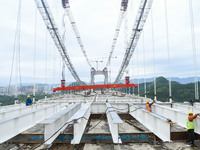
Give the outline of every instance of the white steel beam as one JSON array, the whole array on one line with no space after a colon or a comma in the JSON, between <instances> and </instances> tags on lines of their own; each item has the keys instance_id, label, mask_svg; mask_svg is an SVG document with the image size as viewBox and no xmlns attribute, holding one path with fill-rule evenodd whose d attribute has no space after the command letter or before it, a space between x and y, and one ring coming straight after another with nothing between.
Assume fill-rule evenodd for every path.
<instances>
[{"instance_id":1,"label":"white steel beam","mask_svg":"<svg viewBox=\"0 0 200 150\"><path fill-rule=\"evenodd\" d=\"M188 116L189 115L185 112L177 109L171 108L168 107L155 104L153 104L152 107L152 111L163 116L168 118L175 122L179 125L185 128L187 127L186 124L186 120ZM198 117L194 120L195 128L195 133L200 134L200 117Z\"/></svg>"},{"instance_id":2,"label":"white steel beam","mask_svg":"<svg viewBox=\"0 0 200 150\"><path fill-rule=\"evenodd\" d=\"M0 109L0 120L5 118L11 116L26 112L35 110L45 106L44 104L34 104L30 106L24 106L24 105L20 107L12 108L5 110L1 111Z\"/></svg>"},{"instance_id":3,"label":"white steel beam","mask_svg":"<svg viewBox=\"0 0 200 150\"><path fill-rule=\"evenodd\" d=\"M130 103L129 102L130 108L130 114L137 120L147 128L151 131L162 140L165 141L170 141L170 136L171 126L169 122L168 123L167 118L161 116L150 112L144 109Z\"/></svg>"},{"instance_id":4,"label":"white steel beam","mask_svg":"<svg viewBox=\"0 0 200 150\"><path fill-rule=\"evenodd\" d=\"M186 113L188 113L188 111L193 111L194 114L199 113L200 113L200 109L195 107L196 106L190 106L182 104L173 103L172 106L173 108L184 111Z\"/></svg>"},{"instance_id":5,"label":"white steel beam","mask_svg":"<svg viewBox=\"0 0 200 150\"><path fill-rule=\"evenodd\" d=\"M120 112L121 113L128 113L129 111L129 107L128 103L124 103L120 102L122 103L111 103L112 106L116 111L116 107Z\"/></svg>"},{"instance_id":6,"label":"white steel beam","mask_svg":"<svg viewBox=\"0 0 200 150\"><path fill-rule=\"evenodd\" d=\"M24 113L8 117L4 119L0 120L0 143L2 143L6 141L20 133L32 127L47 117L55 113L62 108L60 104L53 104L49 106L48 106L32 111L28 112L24 112Z\"/></svg>"},{"instance_id":7,"label":"white steel beam","mask_svg":"<svg viewBox=\"0 0 200 150\"><path fill-rule=\"evenodd\" d=\"M106 109L106 107L105 103L99 102L93 102L91 106L91 113L94 114L105 113Z\"/></svg>"},{"instance_id":8,"label":"white steel beam","mask_svg":"<svg viewBox=\"0 0 200 150\"><path fill-rule=\"evenodd\" d=\"M81 104L79 103L75 103L70 105L69 106L61 111L60 111L52 116L51 116L38 124L44 124L44 141L46 141L45 144L51 144L57 137L69 124L65 124L81 107Z\"/></svg>"},{"instance_id":9,"label":"white steel beam","mask_svg":"<svg viewBox=\"0 0 200 150\"><path fill-rule=\"evenodd\" d=\"M110 131L112 136L113 143L122 143L122 142L119 135L119 124L122 124L123 122L119 116L115 111L110 104L111 103L106 103L107 109L106 114L109 126Z\"/></svg>"},{"instance_id":10,"label":"white steel beam","mask_svg":"<svg viewBox=\"0 0 200 150\"><path fill-rule=\"evenodd\" d=\"M87 103L83 105L80 110L79 110L73 115L72 120L74 120L74 124L73 125L74 129L73 134L73 140L71 140L71 144L79 144L84 133L86 125L87 125L88 120L90 116L91 110L91 103Z\"/></svg>"},{"instance_id":11,"label":"white steel beam","mask_svg":"<svg viewBox=\"0 0 200 150\"><path fill-rule=\"evenodd\" d=\"M26 105L24 104L15 104L15 105L1 106L0 107L0 111L4 111L17 108L20 108Z\"/></svg>"},{"instance_id":12,"label":"white steel beam","mask_svg":"<svg viewBox=\"0 0 200 150\"><path fill-rule=\"evenodd\" d=\"M200 103L199 102L195 102L194 104L193 102L193 106L195 106L195 107L200 109Z\"/></svg>"}]
</instances>

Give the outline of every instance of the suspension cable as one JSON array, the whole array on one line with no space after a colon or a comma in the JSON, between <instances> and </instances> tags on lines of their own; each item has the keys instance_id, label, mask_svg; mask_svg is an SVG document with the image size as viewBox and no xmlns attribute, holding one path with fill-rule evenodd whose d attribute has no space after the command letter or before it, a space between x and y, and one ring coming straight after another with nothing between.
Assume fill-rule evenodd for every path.
<instances>
[{"instance_id":1,"label":"suspension cable","mask_svg":"<svg viewBox=\"0 0 200 150\"><path fill-rule=\"evenodd\" d=\"M65 64L63 60L62 74L62 80L65 80Z\"/></svg>"},{"instance_id":2,"label":"suspension cable","mask_svg":"<svg viewBox=\"0 0 200 150\"><path fill-rule=\"evenodd\" d=\"M153 11L151 8L151 19L152 33L152 43L153 55L153 59L154 73L154 100L157 100L156 93L157 95L156 88L156 75L155 74L156 70L155 55L155 49L154 36L154 32L153 17Z\"/></svg>"},{"instance_id":3,"label":"suspension cable","mask_svg":"<svg viewBox=\"0 0 200 150\"><path fill-rule=\"evenodd\" d=\"M116 45L119 34L121 27L122 22L125 15L126 15L126 11L128 6L128 0L122 0L121 5L120 11L118 19L117 24L114 35L113 40L111 47L111 48L107 62L106 66L107 68L110 63L112 56L113 53Z\"/></svg>"},{"instance_id":4,"label":"suspension cable","mask_svg":"<svg viewBox=\"0 0 200 150\"><path fill-rule=\"evenodd\" d=\"M17 48L15 55L16 55L16 57L15 64L16 62L15 71L15 100L17 100L18 92L18 59L19 55L18 52L19 52ZM19 40L19 32L18 34L18 38ZM18 40L17 41L18 44Z\"/></svg>"},{"instance_id":5,"label":"suspension cable","mask_svg":"<svg viewBox=\"0 0 200 150\"><path fill-rule=\"evenodd\" d=\"M20 25L21 11L21 0L19 0L18 12L17 17L17 21L15 33L14 43L13 52L12 62L11 71L9 82L8 90L8 94L10 94L10 90L12 78L14 65L15 58L17 59L17 55L16 58L15 56L17 49L16 51L17 47L16 49L18 42L17 44L19 37L19 31Z\"/></svg>"},{"instance_id":6,"label":"suspension cable","mask_svg":"<svg viewBox=\"0 0 200 150\"><path fill-rule=\"evenodd\" d=\"M114 51L116 43L117 43L117 39L119 35L120 30L122 22L123 19L125 14L124 11L120 11L119 17L118 18L117 27L116 27L114 36L111 48L110 54L108 58L108 60L106 66L107 67L109 68L109 73L110 85L111 83L111 61L112 55Z\"/></svg>"},{"instance_id":7,"label":"suspension cable","mask_svg":"<svg viewBox=\"0 0 200 150\"><path fill-rule=\"evenodd\" d=\"M171 81L171 71L170 56L170 51L169 42L169 38L168 23L167 8L167 4L166 0L164 0L165 10L165 16L166 30L166 35L167 45L168 59L168 70L169 84L169 99L171 103L172 101L172 96Z\"/></svg>"},{"instance_id":8,"label":"suspension cable","mask_svg":"<svg viewBox=\"0 0 200 150\"><path fill-rule=\"evenodd\" d=\"M63 60L61 56L59 59L59 64L60 68L59 69L61 70L59 70L61 74L61 79L62 77L62 72Z\"/></svg>"},{"instance_id":9,"label":"suspension cable","mask_svg":"<svg viewBox=\"0 0 200 150\"><path fill-rule=\"evenodd\" d=\"M128 30L128 25L127 12L125 12L124 19L125 17L124 22L124 37L125 49L127 47L128 43L128 32L127 34ZM125 88L128 89L128 92L126 93L130 94L130 87ZM128 71L129 73L129 68ZM128 74L127 76L129 76Z\"/></svg>"},{"instance_id":10,"label":"suspension cable","mask_svg":"<svg viewBox=\"0 0 200 150\"><path fill-rule=\"evenodd\" d=\"M144 25L148 16L153 1L151 0L142 0L140 4L138 13L136 19L135 24L134 24L130 39L129 43L127 47L123 58L122 63L117 76L114 82L114 83L118 83L123 75L125 70L129 64L131 58L133 53L134 52L139 38L142 30L143 30Z\"/></svg>"},{"instance_id":11,"label":"suspension cable","mask_svg":"<svg viewBox=\"0 0 200 150\"><path fill-rule=\"evenodd\" d=\"M124 17L125 18L127 15L127 13L126 13L128 5L128 0L122 0L121 5L120 13L119 14L117 24L114 35L113 41L111 47L110 53L107 61L106 67L109 68L109 72L108 70L109 74L110 83L111 85L111 61L112 57L117 41L121 27L121 25ZM125 36L124 41L127 46L128 42L127 36L128 38L127 31L127 20L126 18L125 25L125 31L124 29Z\"/></svg>"},{"instance_id":12,"label":"suspension cable","mask_svg":"<svg viewBox=\"0 0 200 150\"><path fill-rule=\"evenodd\" d=\"M190 16L191 32L192 48L193 52L193 56L194 70L194 77L195 93L195 99L198 100L199 98L198 83L198 79L197 66L196 53L196 49L195 34L194 24L193 11L192 2L193 1L189 0L189 10Z\"/></svg>"},{"instance_id":13,"label":"suspension cable","mask_svg":"<svg viewBox=\"0 0 200 150\"><path fill-rule=\"evenodd\" d=\"M144 69L144 89L145 99L146 97L146 67L145 54L145 47L144 34L144 30L143 32L143 41L142 39L143 45L143 59L144 67L143 65Z\"/></svg>"},{"instance_id":14,"label":"suspension cable","mask_svg":"<svg viewBox=\"0 0 200 150\"><path fill-rule=\"evenodd\" d=\"M125 12L124 17L125 18L124 21L124 37L125 49L127 47L128 43L128 22L127 15L128 17L127 12Z\"/></svg>"},{"instance_id":15,"label":"suspension cable","mask_svg":"<svg viewBox=\"0 0 200 150\"><path fill-rule=\"evenodd\" d=\"M21 15L21 0L19 0L18 16L17 21L17 26L16 30L17 34L16 40L16 44L15 46L17 47L15 53L16 51L16 75L15 73L16 77L15 90L15 101L17 100L18 92L18 81L19 69L20 71L19 67L19 63L20 53L19 55L20 51L20 31Z\"/></svg>"},{"instance_id":16,"label":"suspension cable","mask_svg":"<svg viewBox=\"0 0 200 150\"><path fill-rule=\"evenodd\" d=\"M33 102L35 102L35 96L36 88L35 84L36 72L36 44L37 30L37 6L35 9L35 21L34 36L34 80L33 95Z\"/></svg>"},{"instance_id":17,"label":"suspension cable","mask_svg":"<svg viewBox=\"0 0 200 150\"><path fill-rule=\"evenodd\" d=\"M134 84L134 78L135 80L134 73L134 69L135 71L134 66L135 66L134 61L134 57L131 58L133 59L132 62L132 71L133 69L132 79ZM133 86L132 89L132 94L134 95L135 90ZM134 56L134 54L132 55Z\"/></svg>"},{"instance_id":18,"label":"suspension cable","mask_svg":"<svg viewBox=\"0 0 200 150\"><path fill-rule=\"evenodd\" d=\"M47 28L46 30L46 46L45 59L45 100L47 97L47 51L48 45L47 47L48 41Z\"/></svg>"},{"instance_id":19,"label":"suspension cable","mask_svg":"<svg viewBox=\"0 0 200 150\"><path fill-rule=\"evenodd\" d=\"M61 39L61 37L58 29L54 19L49 8L47 1L41 0L35 0L35 2L39 11L46 26L48 31L49 31L50 35L54 42L63 60L65 60L65 63L73 77L79 84L84 85L86 85L80 79L72 63L66 48L64 43Z\"/></svg>"},{"instance_id":20,"label":"suspension cable","mask_svg":"<svg viewBox=\"0 0 200 150\"><path fill-rule=\"evenodd\" d=\"M65 37L66 29L65 24L66 26L65 22L65 18L66 14L63 14L63 25L62 23L64 30L62 37L62 40L65 41ZM63 59L62 64L62 80L65 80L65 63Z\"/></svg>"},{"instance_id":21,"label":"suspension cable","mask_svg":"<svg viewBox=\"0 0 200 150\"><path fill-rule=\"evenodd\" d=\"M139 78L139 73L138 60L138 45L137 48L137 71L138 85L138 89L137 87L138 91L138 98L140 95L140 88L139 83L140 85Z\"/></svg>"},{"instance_id":22,"label":"suspension cable","mask_svg":"<svg viewBox=\"0 0 200 150\"><path fill-rule=\"evenodd\" d=\"M19 30L18 46L18 52L19 56L18 61L18 65L19 69L18 67L19 71L19 75L20 87L20 92L22 95L22 82L21 69L21 41L20 43L21 39L20 41L21 37L21 14L20 12L20 17Z\"/></svg>"},{"instance_id":23,"label":"suspension cable","mask_svg":"<svg viewBox=\"0 0 200 150\"><path fill-rule=\"evenodd\" d=\"M92 68L92 66L89 60L83 44L80 34L76 25L76 23L73 17L72 12L70 8L70 6L68 0L65 4L65 7L63 4L63 6L65 10L64 14L67 15L70 21L72 27L76 36L78 43L80 47L87 62L90 67Z\"/></svg>"},{"instance_id":24,"label":"suspension cable","mask_svg":"<svg viewBox=\"0 0 200 150\"><path fill-rule=\"evenodd\" d=\"M56 71L55 70L56 66L55 68L56 60L55 53L56 49L54 44L54 55L53 68L53 88L57 87L55 85L55 73Z\"/></svg>"}]
</instances>

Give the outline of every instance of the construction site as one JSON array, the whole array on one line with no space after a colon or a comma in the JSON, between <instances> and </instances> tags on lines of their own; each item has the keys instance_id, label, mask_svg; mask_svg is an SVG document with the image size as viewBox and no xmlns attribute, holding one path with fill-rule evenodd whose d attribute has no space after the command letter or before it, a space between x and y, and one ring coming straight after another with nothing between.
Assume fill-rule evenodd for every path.
<instances>
[{"instance_id":1,"label":"construction site","mask_svg":"<svg viewBox=\"0 0 200 150\"><path fill-rule=\"evenodd\" d=\"M152 8L153 0L141 0L137 1L125 0L111 1L99 0L94 1L82 0L73 1L65 0L36 0L22 3L20 0L12 7L19 6L14 14L10 4L6 5L6 0L2 1L9 9L4 9L12 12L12 16L17 13L17 21L14 44L10 47L10 31L15 18L4 26L9 28L8 33L3 34L4 28L0 29L4 38L9 37L3 44L7 48L1 48L1 53L6 60L2 60L1 67L5 69L1 71L0 80L0 86L5 80L9 80L9 85L2 88L5 100L0 101L0 117L0 150L111 150L200 150L200 112L198 66L199 48L195 43L195 36L198 41L199 26L196 26L196 35L195 30L194 16L199 9L197 3L191 4L196 0L189 0L188 3L179 0L179 2L164 0L157 0L154 6L156 21L155 28ZM172 80L172 73L176 76L192 77L192 82L181 84ZM102 55L102 59L89 59L79 32L80 27L90 53L94 58ZM12 61L8 60L5 55L14 45ZM76 12L76 17L81 22L78 27L72 14L72 7ZM111 24L117 19L117 9L119 13L116 29ZM114 28L114 38L108 37L109 31ZM24 80L31 85L23 88L22 84ZM178 14L182 16L169 21L167 20ZM38 93L43 94L42 99L36 98ZM167 5L171 5L168 19ZM11 66L10 77L8 69L7 63ZM103 76L103 80L96 80L99 75ZM146 22L147 26L145 35L143 30ZM42 90L36 89L37 85L41 85ZM151 82L147 82L147 77L152 78ZM151 20L147 22L147 18L151 14ZM120 35L120 30L124 31L124 35ZM23 16L26 23L22 25ZM27 99L19 98L28 95ZM170 28L167 23L173 23ZM26 11L21 12L23 6ZM142 41L138 42L142 34ZM15 83L11 80L15 76ZM145 53L145 40L147 49ZM111 49L104 48L109 45ZM103 55L108 53L108 58ZM29 10L34 6L35 10ZM159 83L156 77L160 77ZM180 9L180 13L175 12ZM191 35L191 39L186 39ZM65 74L67 68L69 72ZM185 7L181 8L183 3ZM188 14L186 18L186 9ZM172 52L172 58L169 57ZM112 44L108 45L111 40ZM86 11L87 15L83 15ZM11 56L11 52L7 55Z\"/></svg>"},{"instance_id":2,"label":"construction site","mask_svg":"<svg viewBox=\"0 0 200 150\"><path fill-rule=\"evenodd\" d=\"M153 149L157 150L162 149L177 149L181 150L190 149L199 149L190 147L187 142L188 138L188 133L186 127L187 110L191 110L195 113L200 113L200 104L195 102L193 106L188 103L165 103L157 101L152 106L152 112L147 111L145 106L147 100L153 101L148 98L140 97L128 94L124 95L118 94L113 96L113 92L107 92L104 94L97 92L86 96L81 92L79 93L63 95L41 100L29 107L19 104L8 106L0 107L0 130L1 136L0 141L1 145L0 149L62 149L73 149L82 150L99 149L97 150L110 149L116 150L120 149L124 150L141 149ZM195 119L195 133L196 145L198 145L200 137L199 118Z\"/></svg>"}]
</instances>

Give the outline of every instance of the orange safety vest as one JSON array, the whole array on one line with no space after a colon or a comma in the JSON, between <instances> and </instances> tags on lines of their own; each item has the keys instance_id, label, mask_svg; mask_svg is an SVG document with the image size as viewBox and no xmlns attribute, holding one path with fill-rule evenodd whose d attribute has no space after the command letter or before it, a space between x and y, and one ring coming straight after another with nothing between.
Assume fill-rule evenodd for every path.
<instances>
[{"instance_id":1,"label":"orange safety vest","mask_svg":"<svg viewBox=\"0 0 200 150\"><path fill-rule=\"evenodd\" d=\"M151 107L149 107L149 104L146 104L146 109L149 111L151 111Z\"/></svg>"}]
</instances>

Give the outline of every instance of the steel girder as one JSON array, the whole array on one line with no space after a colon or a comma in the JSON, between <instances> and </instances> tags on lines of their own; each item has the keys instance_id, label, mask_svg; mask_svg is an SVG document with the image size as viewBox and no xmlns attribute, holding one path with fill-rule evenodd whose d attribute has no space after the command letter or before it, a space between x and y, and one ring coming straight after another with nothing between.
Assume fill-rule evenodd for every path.
<instances>
[{"instance_id":1,"label":"steel girder","mask_svg":"<svg viewBox=\"0 0 200 150\"><path fill-rule=\"evenodd\" d=\"M2 143L8 140L21 133L37 124L37 123L50 116L57 112L57 111L61 109L61 104L56 103L56 104L49 105L32 111L27 112L23 112L23 113L7 117L1 120L0 121L0 132L1 134L0 139L0 143Z\"/></svg>"}]
</instances>

